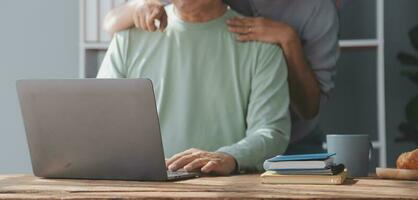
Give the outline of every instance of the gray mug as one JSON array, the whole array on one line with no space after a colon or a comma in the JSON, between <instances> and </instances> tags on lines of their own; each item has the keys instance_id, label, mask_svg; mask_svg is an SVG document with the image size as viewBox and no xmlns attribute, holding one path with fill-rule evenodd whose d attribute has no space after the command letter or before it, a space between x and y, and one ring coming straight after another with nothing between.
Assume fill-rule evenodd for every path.
<instances>
[{"instance_id":1,"label":"gray mug","mask_svg":"<svg viewBox=\"0 0 418 200\"><path fill-rule=\"evenodd\" d=\"M349 176L354 177L364 177L368 176L369 162L371 155L372 146L368 135L363 135L352 134L348 135L327 135L327 149L328 153L336 153L333 161L337 164L343 163L346 166Z\"/></svg>"}]
</instances>

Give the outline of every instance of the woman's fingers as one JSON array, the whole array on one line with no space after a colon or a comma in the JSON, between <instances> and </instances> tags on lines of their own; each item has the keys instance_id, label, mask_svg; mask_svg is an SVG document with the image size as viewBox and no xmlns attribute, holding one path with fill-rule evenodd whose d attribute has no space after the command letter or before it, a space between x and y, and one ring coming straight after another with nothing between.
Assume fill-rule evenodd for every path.
<instances>
[{"instance_id":1,"label":"woman's fingers","mask_svg":"<svg viewBox=\"0 0 418 200\"><path fill-rule=\"evenodd\" d=\"M154 9L151 14L147 18L147 27L149 31L156 31L158 27L155 25L155 21L158 20L160 24L159 27L160 30L164 30L167 25L167 16L165 10L158 9Z\"/></svg>"},{"instance_id":2,"label":"woman's fingers","mask_svg":"<svg viewBox=\"0 0 418 200\"><path fill-rule=\"evenodd\" d=\"M137 29L141 28L139 19L139 15L138 17L135 13L132 17L136 28L139 28Z\"/></svg>"},{"instance_id":3,"label":"woman's fingers","mask_svg":"<svg viewBox=\"0 0 418 200\"><path fill-rule=\"evenodd\" d=\"M157 20L159 21L159 27L156 27L154 25L156 31L157 28L159 28L160 31L166 30L165 29L167 25L167 15L165 11L166 10L157 10L157 12L153 15L154 21Z\"/></svg>"},{"instance_id":4,"label":"woman's fingers","mask_svg":"<svg viewBox=\"0 0 418 200\"><path fill-rule=\"evenodd\" d=\"M238 35L236 35L237 40L242 42L251 41L257 40L257 37L258 33L262 27L259 26L261 25L257 25L257 20L259 20L258 18L240 17L236 17L227 21L229 31Z\"/></svg>"},{"instance_id":5,"label":"woman's fingers","mask_svg":"<svg viewBox=\"0 0 418 200\"><path fill-rule=\"evenodd\" d=\"M235 26L233 27L229 27L228 30L233 33L240 34L248 34L254 29L250 27L239 26Z\"/></svg>"},{"instance_id":6,"label":"woman's fingers","mask_svg":"<svg viewBox=\"0 0 418 200\"><path fill-rule=\"evenodd\" d=\"M230 26L243 26L250 27L255 25L256 19L257 18L241 17L235 17L228 20L227 19L227 24Z\"/></svg>"},{"instance_id":7,"label":"woman's fingers","mask_svg":"<svg viewBox=\"0 0 418 200\"><path fill-rule=\"evenodd\" d=\"M238 18L232 18L228 20L227 21L227 25L230 26L239 26L237 27L242 26L246 26L246 25L243 21Z\"/></svg>"},{"instance_id":8,"label":"woman's fingers","mask_svg":"<svg viewBox=\"0 0 418 200\"><path fill-rule=\"evenodd\" d=\"M157 19L158 21L158 17L157 17L160 13L159 14L159 10L154 9L150 15L148 17L147 15L146 23L148 31L154 32L157 29L155 25L155 20Z\"/></svg>"},{"instance_id":9,"label":"woman's fingers","mask_svg":"<svg viewBox=\"0 0 418 200\"><path fill-rule=\"evenodd\" d=\"M164 31L166 28L168 24L168 18L166 12L162 12L162 16L160 18L160 28L159 26L160 31Z\"/></svg>"},{"instance_id":10,"label":"woman's fingers","mask_svg":"<svg viewBox=\"0 0 418 200\"><path fill-rule=\"evenodd\" d=\"M139 16L139 20L141 29L146 30L147 32L147 28L145 16Z\"/></svg>"},{"instance_id":11,"label":"woman's fingers","mask_svg":"<svg viewBox=\"0 0 418 200\"><path fill-rule=\"evenodd\" d=\"M250 33L252 34L240 34L236 36L236 39L241 42L256 41L257 39L256 34L254 33Z\"/></svg>"},{"instance_id":12,"label":"woman's fingers","mask_svg":"<svg viewBox=\"0 0 418 200\"><path fill-rule=\"evenodd\" d=\"M262 28L258 27L253 27L255 28L229 28L229 29L231 32L236 34L236 39L241 42L254 41L260 41L264 38L260 38L262 34Z\"/></svg>"}]
</instances>

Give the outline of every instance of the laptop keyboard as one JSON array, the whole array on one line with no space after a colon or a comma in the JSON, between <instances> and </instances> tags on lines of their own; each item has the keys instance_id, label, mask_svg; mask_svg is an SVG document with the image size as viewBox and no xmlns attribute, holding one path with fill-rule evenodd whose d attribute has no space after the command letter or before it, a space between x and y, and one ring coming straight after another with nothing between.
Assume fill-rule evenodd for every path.
<instances>
[{"instance_id":1,"label":"laptop keyboard","mask_svg":"<svg viewBox=\"0 0 418 200\"><path fill-rule=\"evenodd\" d=\"M189 175L191 173L184 171L167 171L167 175L170 177L174 177L181 176Z\"/></svg>"},{"instance_id":2,"label":"laptop keyboard","mask_svg":"<svg viewBox=\"0 0 418 200\"><path fill-rule=\"evenodd\" d=\"M201 175L197 172L193 172L179 171L174 171L176 172L171 171L167 171L168 180L179 180L193 178L199 177Z\"/></svg>"}]
</instances>

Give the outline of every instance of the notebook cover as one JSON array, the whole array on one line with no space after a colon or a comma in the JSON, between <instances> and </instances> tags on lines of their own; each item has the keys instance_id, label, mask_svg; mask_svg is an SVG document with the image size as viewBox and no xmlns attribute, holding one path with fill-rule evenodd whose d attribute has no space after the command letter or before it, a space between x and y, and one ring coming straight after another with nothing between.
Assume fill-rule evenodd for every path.
<instances>
[{"instance_id":1,"label":"notebook cover","mask_svg":"<svg viewBox=\"0 0 418 200\"><path fill-rule=\"evenodd\" d=\"M331 157L325 160L308 160L298 161L300 160L294 161L286 161L274 162L268 161L268 160L263 163L263 167L265 170L282 169L324 169L334 165L333 158Z\"/></svg>"},{"instance_id":2,"label":"notebook cover","mask_svg":"<svg viewBox=\"0 0 418 200\"><path fill-rule=\"evenodd\" d=\"M309 154L291 155L279 155L275 157L268 159L267 161L271 162L275 162L292 161L296 161L315 160L325 160L332 156L336 155L336 153L330 153L332 154L325 153L321 153L319 154Z\"/></svg>"},{"instance_id":3,"label":"notebook cover","mask_svg":"<svg viewBox=\"0 0 418 200\"><path fill-rule=\"evenodd\" d=\"M347 176L347 172L345 171L341 172L340 174L334 175L285 175L277 174L276 172L272 171L267 171L261 175L261 182L264 184L296 184L319 185L338 185L343 184Z\"/></svg>"},{"instance_id":4,"label":"notebook cover","mask_svg":"<svg viewBox=\"0 0 418 200\"><path fill-rule=\"evenodd\" d=\"M341 173L343 170L344 172L345 166L342 164L338 164L340 165L331 166L330 168L318 169L271 169L271 171L274 171L279 174L286 175L335 175Z\"/></svg>"}]
</instances>

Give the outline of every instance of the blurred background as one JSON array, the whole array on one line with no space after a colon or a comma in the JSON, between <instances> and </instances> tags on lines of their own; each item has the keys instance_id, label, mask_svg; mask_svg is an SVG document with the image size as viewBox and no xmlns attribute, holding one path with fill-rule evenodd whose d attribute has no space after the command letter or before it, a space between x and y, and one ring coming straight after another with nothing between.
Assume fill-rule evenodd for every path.
<instances>
[{"instance_id":1,"label":"blurred background","mask_svg":"<svg viewBox=\"0 0 418 200\"><path fill-rule=\"evenodd\" d=\"M336 79L336 87L328 104L323 111L320 125L326 134L370 134L375 146L371 170L380 165L395 166L395 160L400 153L418 147L417 102L418 89L417 62L418 50L413 44L411 40L417 33L411 30L418 25L418 0L346 0L341 3L340 14L341 29L340 33L342 49ZM0 173L31 173L31 168L29 155L14 82L19 79L37 78L65 78L94 77L96 71L110 38L100 30L100 22L106 10L123 2L123 0L34 0L1 0L0 6Z\"/></svg>"}]
</instances>

